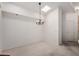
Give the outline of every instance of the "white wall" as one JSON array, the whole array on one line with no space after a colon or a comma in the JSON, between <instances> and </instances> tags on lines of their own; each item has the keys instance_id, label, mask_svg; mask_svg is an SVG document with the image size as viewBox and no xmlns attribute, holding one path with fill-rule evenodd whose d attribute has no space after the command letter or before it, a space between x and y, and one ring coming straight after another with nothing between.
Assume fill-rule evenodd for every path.
<instances>
[{"instance_id":1,"label":"white wall","mask_svg":"<svg viewBox=\"0 0 79 59\"><path fill-rule=\"evenodd\" d=\"M67 13L66 12L65 17L63 20L63 41L77 41L77 31L78 31L77 27L78 23L77 24L78 19L77 18L77 14L73 13Z\"/></svg>"},{"instance_id":2,"label":"white wall","mask_svg":"<svg viewBox=\"0 0 79 59\"><path fill-rule=\"evenodd\" d=\"M32 21L35 19L32 18L20 16L18 15L17 17L15 14L15 16L11 14L8 14L4 13L3 16L3 20L4 24L3 22L4 26L3 24L4 29L3 27L4 31L4 34L3 32L4 36L3 42L4 44L3 45L3 49L8 49L18 47L24 45L28 45L33 43L42 41L42 35L43 37L42 32L42 28L43 30L42 26L37 25L35 22Z\"/></svg>"},{"instance_id":3,"label":"white wall","mask_svg":"<svg viewBox=\"0 0 79 59\"><path fill-rule=\"evenodd\" d=\"M2 25L3 29L2 27L3 32L2 30L3 33L1 34L3 35L2 42L3 43L2 46L3 49L8 49L18 47L24 45L28 45L33 43L42 41L43 39L43 31L42 33L43 29L42 26L37 25L35 22L35 20L39 18L38 15L38 13L36 13L32 12L27 9L23 9L22 7L8 3L1 3L1 8L3 12L2 16L0 15L2 18L2 22L1 22L0 23L0 24L3 23ZM17 17L16 14L19 14ZM1 33L1 28L0 31ZM0 22L1 20L0 18ZM1 39L1 35L0 37ZM0 44L1 46L1 42Z\"/></svg>"},{"instance_id":4,"label":"white wall","mask_svg":"<svg viewBox=\"0 0 79 59\"><path fill-rule=\"evenodd\" d=\"M55 48L58 44L59 46L59 8L56 9L52 11L52 12L47 15L47 17L46 22L44 26L45 26L45 38L46 42L47 42L54 47L55 45Z\"/></svg>"},{"instance_id":5,"label":"white wall","mask_svg":"<svg viewBox=\"0 0 79 59\"><path fill-rule=\"evenodd\" d=\"M2 18L1 7L0 8L0 52L1 54L2 46Z\"/></svg>"}]
</instances>

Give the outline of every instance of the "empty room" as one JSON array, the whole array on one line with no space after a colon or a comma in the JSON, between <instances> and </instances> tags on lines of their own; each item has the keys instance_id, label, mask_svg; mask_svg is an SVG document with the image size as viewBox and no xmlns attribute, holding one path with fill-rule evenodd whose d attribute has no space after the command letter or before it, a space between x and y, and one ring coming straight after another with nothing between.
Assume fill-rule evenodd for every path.
<instances>
[{"instance_id":1,"label":"empty room","mask_svg":"<svg viewBox=\"0 0 79 59\"><path fill-rule=\"evenodd\" d=\"M79 32L79 2L0 2L0 55L3 56L79 56Z\"/></svg>"}]
</instances>

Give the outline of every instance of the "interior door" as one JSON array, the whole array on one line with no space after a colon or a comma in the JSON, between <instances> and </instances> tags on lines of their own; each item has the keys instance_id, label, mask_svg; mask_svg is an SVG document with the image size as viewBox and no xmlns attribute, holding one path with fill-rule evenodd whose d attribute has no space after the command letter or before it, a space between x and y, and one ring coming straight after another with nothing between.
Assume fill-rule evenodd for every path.
<instances>
[{"instance_id":1,"label":"interior door","mask_svg":"<svg viewBox=\"0 0 79 59\"><path fill-rule=\"evenodd\" d=\"M73 15L71 14L67 14L65 20L64 21L63 28L63 32L64 36L63 41L73 41L74 40L73 37L74 36L73 34L74 30L73 23L74 18L73 20Z\"/></svg>"}]
</instances>

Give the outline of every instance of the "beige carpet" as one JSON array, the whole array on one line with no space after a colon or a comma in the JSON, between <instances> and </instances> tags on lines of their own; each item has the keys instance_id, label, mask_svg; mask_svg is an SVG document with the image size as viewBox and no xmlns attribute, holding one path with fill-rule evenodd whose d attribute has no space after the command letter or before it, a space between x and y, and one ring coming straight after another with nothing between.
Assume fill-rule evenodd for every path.
<instances>
[{"instance_id":1,"label":"beige carpet","mask_svg":"<svg viewBox=\"0 0 79 59\"><path fill-rule=\"evenodd\" d=\"M46 42L38 42L40 43L36 43L28 46L24 46L12 49L2 51L4 52L2 53L7 53L13 56L78 56L79 54L79 47L77 46L67 46L63 45L59 46L54 46L54 48L51 44L51 47L49 43L48 45Z\"/></svg>"}]
</instances>

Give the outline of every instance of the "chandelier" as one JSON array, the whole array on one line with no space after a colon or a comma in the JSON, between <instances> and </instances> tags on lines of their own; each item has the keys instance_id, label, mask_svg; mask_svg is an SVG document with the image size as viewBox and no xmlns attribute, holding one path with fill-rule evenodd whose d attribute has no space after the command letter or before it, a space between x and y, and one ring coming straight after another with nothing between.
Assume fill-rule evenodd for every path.
<instances>
[{"instance_id":1,"label":"chandelier","mask_svg":"<svg viewBox=\"0 0 79 59\"><path fill-rule=\"evenodd\" d=\"M41 2L38 3L39 7L39 19L36 20L36 24L40 25L44 24L44 20L41 18L42 14L41 9Z\"/></svg>"}]
</instances>

